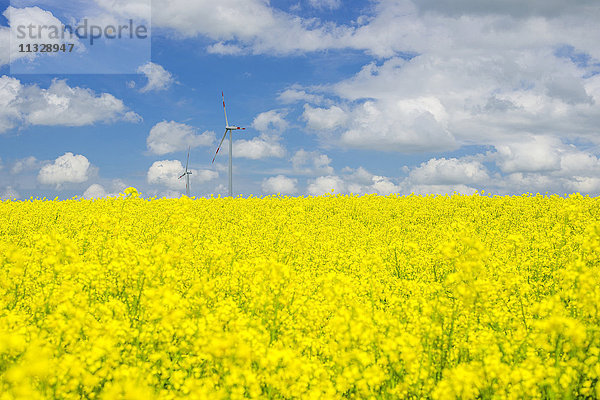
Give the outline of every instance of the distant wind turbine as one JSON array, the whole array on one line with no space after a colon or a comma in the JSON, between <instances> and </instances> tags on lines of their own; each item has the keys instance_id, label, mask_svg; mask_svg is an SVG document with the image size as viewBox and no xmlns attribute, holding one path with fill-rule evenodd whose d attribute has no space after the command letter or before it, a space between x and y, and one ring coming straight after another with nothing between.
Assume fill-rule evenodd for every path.
<instances>
[{"instance_id":1,"label":"distant wind turbine","mask_svg":"<svg viewBox=\"0 0 600 400\"><path fill-rule=\"evenodd\" d=\"M213 163L228 132L229 134L229 196L231 197L233 196L232 183L232 130L245 130L246 128L235 126L230 126L228 123L225 104L224 95L222 91L223 105L226 123L225 132L221 141L217 149L212 161Z\"/></svg>"},{"instance_id":2,"label":"distant wind turbine","mask_svg":"<svg viewBox=\"0 0 600 400\"><path fill-rule=\"evenodd\" d=\"M188 198L190 195L190 180L189 176L193 173L190 171L188 171L189 158L190 152L190 147L188 147L188 151L186 164L185 171L178 179L180 179L184 177L186 178L186 194Z\"/></svg>"}]
</instances>

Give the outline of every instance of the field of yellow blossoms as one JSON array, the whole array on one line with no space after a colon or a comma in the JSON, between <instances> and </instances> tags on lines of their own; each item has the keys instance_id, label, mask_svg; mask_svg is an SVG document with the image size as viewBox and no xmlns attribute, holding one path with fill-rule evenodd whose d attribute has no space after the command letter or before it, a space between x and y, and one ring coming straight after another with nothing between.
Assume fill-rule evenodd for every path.
<instances>
[{"instance_id":1,"label":"field of yellow blossoms","mask_svg":"<svg viewBox=\"0 0 600 400\"><path fill-rule=\"evenodd\" d=\"M600 398L600 199L572 195L567 197L532 195L499 197L480 193L470 196L348 196L199 199L142 199L133 188L118 199L0 201L0 399L68 399L239 399L243 398L372 399L419 398L444 399Z\"/></svg>"}]
</instances>

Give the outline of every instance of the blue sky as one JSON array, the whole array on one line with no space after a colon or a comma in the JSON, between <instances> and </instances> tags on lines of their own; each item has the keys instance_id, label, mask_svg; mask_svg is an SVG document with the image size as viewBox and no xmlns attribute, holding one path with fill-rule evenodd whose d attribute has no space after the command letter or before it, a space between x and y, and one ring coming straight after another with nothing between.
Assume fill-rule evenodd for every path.
<instances>
[{"instance_id":1,"label":"blue sky","mask_svg":"<svg viewBox=\"0 0 600 400\"><path fill-rule=\"evenodd\" d=\"M537 192L597 194L600 189L600 107L600 27L600 6L591 1L529 1L527 8L517 1L496 2L489 0L434 1L389 0L367 1L322 0L225 0L216 8L213 1L154 0L118 1L62 1L1 1L0 38L0 198L106 196L135 185L144 195L178 197L186 190L180 179L187 149L191 145L192 195L201 196L227 193L227 148L220 152L214 165L210 162L225 128L220 93L225 92L230 123L248 128L234 134L234 193L243 195L288 194L293 195L322 194L331 190L342 193L471 193L477 189L500 194ZM152 41L123 43L103 40L93 46L81 39L82 52L54 56L38 55L30 60L10 51L16 24L26 21L66 24L86 18L100 25L131 18L143 22L147 11L152 12Z\"/></svg>"}]
</instances>

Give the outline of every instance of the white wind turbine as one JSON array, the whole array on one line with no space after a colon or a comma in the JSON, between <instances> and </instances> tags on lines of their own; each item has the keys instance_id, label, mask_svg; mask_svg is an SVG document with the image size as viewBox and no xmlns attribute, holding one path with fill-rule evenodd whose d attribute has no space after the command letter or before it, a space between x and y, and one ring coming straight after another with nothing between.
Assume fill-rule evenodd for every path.
<instances>
[{"instance_id":1,"label":"white wind turbine","mask_svg":"<svg viewBox=\"0 0 600 400\"><path fill-rule=\"evenodd\" d=\"M191 171L188 171L189 157L190 151L190 147L188 147L188 152L186 164L185 171L178 179L180 179L184 177L186 178L186 194L188 198L190 195L190 178L189 178L192 173Z\"/></svg>"},{"instance_id":2,"label":"white wind turbine","mask_svg":"<svg viewBox=\"0 0 600 400\"><path fill-rule=\"evenodd\" d=\"M233 196L232 183L232 130L245 130L246 128L235 126L230 126L228 123L225 104L224 95L222 91L223 105L226 123L225 132L221 141L217 149L212 161L213 163L228 132L229 134L229 196L231 197Z\"/></svg>"}]
</instances>

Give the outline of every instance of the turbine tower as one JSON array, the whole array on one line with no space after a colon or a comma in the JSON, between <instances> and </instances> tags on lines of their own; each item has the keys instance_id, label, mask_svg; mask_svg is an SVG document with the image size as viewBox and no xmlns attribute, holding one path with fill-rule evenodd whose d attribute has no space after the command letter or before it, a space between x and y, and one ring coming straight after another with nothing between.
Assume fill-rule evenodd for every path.
<instances>
[{"instance_id":1,"label":"turbine tower","mask_svg":"<svg viewBox=\"0 0 600 400\"><path fill-rule=\"evenodd\" d=\"M232 179L232 131L237 130L245 130L246 128L235 126L229 126L226 111L224 95L222 91L223 106L225 118L226 125L225 132L219 145L213 158L212 163L213 163L228 132L229 134L229 196L233 198Z\"/></svg>"},{"instance_id":2,"label":"turbine tower","mask_svg":"<svg viewBox=\"0 0 600 400\"><path fill-rule=\"evenodd\" d=\"M188 151L186 164L185 171L178 179L180 179L184 177L186 178L186 194L188 198L190 195L190 180L189 176L193 173L190 171L188 171L189 158L190 152L190 147L188 147Z\"/></svg>"}]
</instances>

